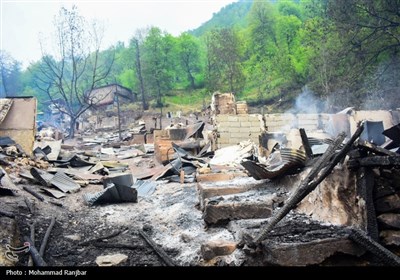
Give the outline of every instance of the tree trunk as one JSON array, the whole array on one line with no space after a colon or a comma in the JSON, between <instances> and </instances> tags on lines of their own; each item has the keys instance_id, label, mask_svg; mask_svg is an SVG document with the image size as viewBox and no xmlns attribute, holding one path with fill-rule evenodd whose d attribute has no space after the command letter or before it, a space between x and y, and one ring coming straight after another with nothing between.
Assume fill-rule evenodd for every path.
<instances>
[{"instance_id":1,"label":"tree trunk","mask_svg":"<svg viewBox=\"0 0 400 280\"><path fill-rule=\"evenodd\" d=\"M191 85L191 89L193 89L194 91L195 87L195 81L193 76L190 71L189 69L188 73L188 77Z\"/></svg>"},{"instance_id":2,"label":"tree trunk","mask_svg":"<svg viewBox=\"0 0 400 280\"><path fill-rule=\"evenodd\" d=\"M136 69L137 77L139 81L140 87L140 91L142 99L142 104L143 110L148 110L149 107L146 100L146 96L145 91L143 78L142 73L141 58L140 53L139 42L138 40L134 40L136 52Z\"/></svg>"},{"instance_id":3,"label":"tree trunk","mask_svg":"<svg viewBox=\"0 0 400 280\"><path fill-rule=\"evenodd\" d=\"M75 129L76 119L72 118L71 117L70 123L69 138L72 139L74 138L75 134Z\"/></svg>"}]
</instances>

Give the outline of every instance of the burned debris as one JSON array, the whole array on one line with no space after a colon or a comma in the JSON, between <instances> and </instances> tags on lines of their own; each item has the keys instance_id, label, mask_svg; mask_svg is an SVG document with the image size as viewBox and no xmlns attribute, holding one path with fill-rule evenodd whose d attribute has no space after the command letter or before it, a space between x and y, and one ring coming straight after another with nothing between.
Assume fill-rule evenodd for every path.
<instances>
[{"instance_id":1,"label":"burned debris","mask_svg":"<svg viewBox=\"0 0 400 280\"><path fill-rule=\"evenodd\" d=\"M210 116L165 118L163 124L154 123L154 115L132 121L129 128L125 126L103 129L97 119L96 125L83 128L76 138L67 140L60 128L48 127L29 138L5 133L0 136L0 227L0 265L17 265L127 266L146 265L169 266L192 265L278 265L282 266L339 265L345 260L352 265L399 265L400 227L400 199L399 112L368 112L348 110L334 114L248 114L249 110L245 103L236 101L231 93L216 93L213 97ZM7 123L14 119L16 100L3 101L0 121ZM9 249L27 245L27 250L19 255L6 254ZM35 118L32 126L20 132L29 136L35 129Z\"/></svg>"}]
</instances>

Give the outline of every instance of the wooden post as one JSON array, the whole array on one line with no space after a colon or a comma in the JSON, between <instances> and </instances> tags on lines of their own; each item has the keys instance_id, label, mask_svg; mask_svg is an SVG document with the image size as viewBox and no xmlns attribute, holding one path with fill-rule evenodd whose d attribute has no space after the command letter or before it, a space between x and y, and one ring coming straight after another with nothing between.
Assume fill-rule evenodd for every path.
<instances>
[{"instance_id":1,"label":"wooden post","mask_svg":"<svg viewBox=\"0 0 400 280\"><path fill-rule=\"evenodd\" d=\"M116 100L117 104L118 120L118 126L119 140L122 141L121 130L121 119L120 110L119 97L117 92L115 92Z\"/></svg>"}]
</instances>

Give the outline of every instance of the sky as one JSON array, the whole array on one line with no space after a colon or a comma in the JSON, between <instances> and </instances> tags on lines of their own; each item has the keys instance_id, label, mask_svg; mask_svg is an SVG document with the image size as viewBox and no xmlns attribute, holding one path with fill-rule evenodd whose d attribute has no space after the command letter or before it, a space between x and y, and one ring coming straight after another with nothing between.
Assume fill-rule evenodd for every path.
<instances>
[{"instance_id":1,"label":"sky","mask_svg":"<svg viewBox=\"0 0 400 280\"><path fill-rule=\"evenodd\" d=\"M107 48L119 41L128 43L136 29L151 26L156 26L175 36L177 36L183 32L197 27L208 20L223 7L236 0L121 0L112 1L100 0L59 1L55 0L0 0L0 15L1 19L0 30L0 49L6 51L15 59L23 63L23 68L40 59L41 55L39 36L49 37L54 30L54 17L62 6L69 8L74 4L78 7L79 13L88 20L96 19L105 22L105 34L103 48Z\"/></svg>"}]
</instances>

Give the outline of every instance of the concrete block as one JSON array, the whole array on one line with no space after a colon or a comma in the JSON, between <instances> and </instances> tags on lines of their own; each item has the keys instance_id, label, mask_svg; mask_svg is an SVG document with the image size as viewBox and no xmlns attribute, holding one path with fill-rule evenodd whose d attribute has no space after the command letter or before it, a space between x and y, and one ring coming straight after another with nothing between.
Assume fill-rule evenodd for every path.
<instances>
[{"instance_id":1,"label":"concrete block","mask_svg":"<svg viewBox=\"0 0 400 280\"><path fill-rule=\"evenodd\" d=\"M264 195L254 192L246 192L246 193L227 196L219 197L215 197L210 199L206 199L203 217L204 221L208 224L216 224L226 222L232 220L243 219L266 218L271 216L273 208L273 195Z\"/></svg>"}]
</instances>

